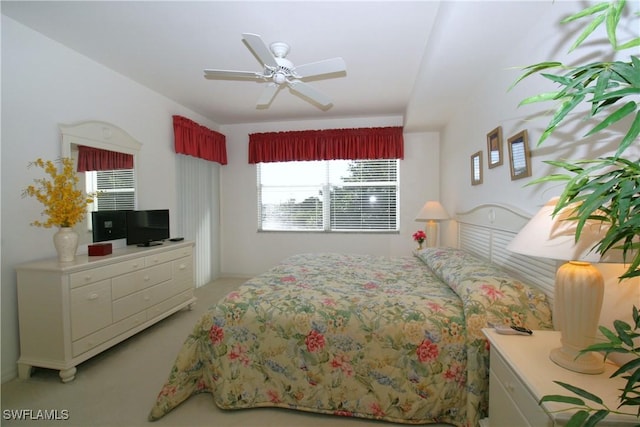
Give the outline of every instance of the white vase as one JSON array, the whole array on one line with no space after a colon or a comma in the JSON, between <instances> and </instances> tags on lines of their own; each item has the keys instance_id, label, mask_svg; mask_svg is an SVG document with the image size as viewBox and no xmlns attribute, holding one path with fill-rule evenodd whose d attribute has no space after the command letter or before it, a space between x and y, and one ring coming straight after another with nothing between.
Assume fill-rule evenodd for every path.
<instances>
[{"instance_id":1,"label":"white vase","mask_svg":"<svg viewBox=\"0 0 640 427\"><path fill-rule=\"evenodd\" d=\"M58 255L59 262L71 262L75 260L76 253L78 245L78 234L70 227L60 227L53 237L54 245Z\"/></svg>"}]
</instances>

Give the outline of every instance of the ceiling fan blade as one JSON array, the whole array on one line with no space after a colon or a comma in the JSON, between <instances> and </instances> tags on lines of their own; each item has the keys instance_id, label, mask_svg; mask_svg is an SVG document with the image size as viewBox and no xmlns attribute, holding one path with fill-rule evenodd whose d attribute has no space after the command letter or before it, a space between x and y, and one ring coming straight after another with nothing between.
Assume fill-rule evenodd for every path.
<instances>
[{"instance_id":1,"label":"ceiling fan blade","mask_svg":"<svg viewBox=\"0 0 640 427\"><path fill-rule=\"evenodd\" d=\"M203 70L205 74L205 78L210 79L224 78L231 79L260 79L264 78L263 74L259 72L241 71L228 70L208 69Z\"/></svg>"},{"instance_id":2,"label":"ceiling fan blade","mask_svg":"<svg viewBox=\"0 0 640 427\"><path fill-rule=\"evenodd\" d=\"M267 46L259 35L248 33L242 33L243 38L262 64L269 67L274 68L278 68L278 65L273 55Z\"/></svg>"},{"instance_id":3,"label":"ceiling fan blade","mask_svg":"<svg viewBox=\"0 0 640 427\"><path fill-rule=\"evenodd\" d=\"M295 73L304 78L318 75L334 73L346 71L346 62L340 57L339 57L302 65L295 68Z\"/></svg>"},{"instance_id":4,"label":"ceiling fan blade","mask_svg":"<svg viewBox=\"0 0 640 427\"><path fill-rule=\"evenodd\" d=\"M318 91L314 88L306 83L298 80L292 80L287 83L292 90L308 98L317 103L323 107L327 107L332 104L332 100L327 96Z\"/></svg>"},{"instance_id":5,"label":"ceiling fan blade","mask_svg":"<svg viewBox=\"0 0 640 427\"><path fill-rule=\"evenodd\" d=\"M275 96L280 86L274 83L269 83L265 88L257 102L257 106L261 107L265 107L269 105Z\"/></svg>"}]
</instances>

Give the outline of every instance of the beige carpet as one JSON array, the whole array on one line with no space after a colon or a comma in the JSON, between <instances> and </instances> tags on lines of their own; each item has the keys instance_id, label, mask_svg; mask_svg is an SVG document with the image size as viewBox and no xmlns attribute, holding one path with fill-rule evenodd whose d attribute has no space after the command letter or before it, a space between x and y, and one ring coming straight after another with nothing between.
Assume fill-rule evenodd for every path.
<instances>
[{"instance_id":1,"label":"beige carpet","mask_svg":"<svg viewBox=\"0 0 640 427\"><path fill-rule=\"evenodd\" d=\"M219 279L209 285L196 289L197 302L193 311L183 310L78 366L78 371L74 381L66 384L60 382L57 371L37 368L29 380L14 379L2 385L1 394L2 418L0 422L2 426L50 425L63 426L136 426L159 427L165 426L266 427L329 426L380 427L392 424L381 422L313 414L283 409L255 409L232 411L222 411L214 405L210 394L202 394L192 397L179 407L161 419L152 423L147 421L147 416L184 340L199 316L210 305L244 281L243 279ZM68 410L68 421L12 420L10 410L32 410L33 417L37 415L37 410Z\"/></svg>"}]
</instances>

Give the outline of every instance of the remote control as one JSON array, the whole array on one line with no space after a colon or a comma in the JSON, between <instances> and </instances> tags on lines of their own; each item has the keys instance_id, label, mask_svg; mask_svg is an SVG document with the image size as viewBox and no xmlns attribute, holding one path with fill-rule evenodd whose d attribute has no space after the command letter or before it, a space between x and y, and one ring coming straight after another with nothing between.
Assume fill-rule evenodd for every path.
<instances>
[{"instance_id":1,"label":"remote control","mask_svg":"<svg viewBox=\"0 0 640 427\"><path fill-rule=\"evenodd\" d=\"M497 325L493 327L498 334L515 335L522 335L529 336L533 334L533 333L530 329L517 326Z\"/></svg>"},{"instance_id":2,"label":"remote control","mask_svg":"<svg viewBox=\"0 0 640 427\"><path fill-rule=\"evenodd\" d=\"M169 241L174 242L184 241L183 240L185 239L182 237L173 237L175 238L170 238Z\"/></svg>"}]
</instances>

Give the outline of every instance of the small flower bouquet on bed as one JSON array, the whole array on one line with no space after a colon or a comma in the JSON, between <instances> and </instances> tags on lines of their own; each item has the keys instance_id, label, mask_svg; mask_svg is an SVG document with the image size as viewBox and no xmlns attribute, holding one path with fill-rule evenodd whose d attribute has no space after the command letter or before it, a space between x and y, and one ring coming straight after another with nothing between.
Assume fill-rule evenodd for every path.
<instances>
[{"instance_id":1,"label":"small flower bouquet on bed","mask_svg":"<svg viewBox=\"0 0 640 427\"><path fill-rule=\"evenodd\" d=\"M418 250L422 249L423 248L423 244L426 239L426 235L424 231L420 230L417 230L413 235L413 240L417 242L418 242Z\"/></svg>"}]
</instances>

